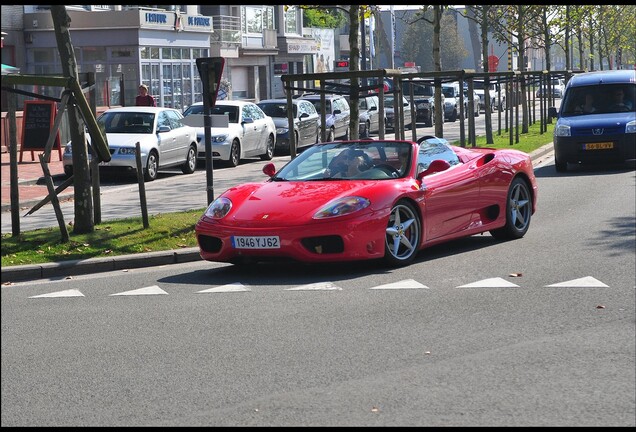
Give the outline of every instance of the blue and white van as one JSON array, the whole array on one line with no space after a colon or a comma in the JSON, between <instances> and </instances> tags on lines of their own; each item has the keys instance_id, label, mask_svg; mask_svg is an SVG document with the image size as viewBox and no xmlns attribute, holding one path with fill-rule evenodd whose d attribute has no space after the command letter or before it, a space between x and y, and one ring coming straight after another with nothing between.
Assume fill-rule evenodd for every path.
<instances>
[{"instance_id":1,"label":"blue and white van","mask_svg":"<svg viewBox=\"0 0 636 432\"><path fill-rule=\"evenodd\" d=\"M549 114L557 118L554 133L555 167L558 172L566 172L568 163L617 163L636 158L636 70L611 70L582 73L573 75L566 86L560 109L557 114L556 108L551 108Z\"/></svg>"}]
</instances>

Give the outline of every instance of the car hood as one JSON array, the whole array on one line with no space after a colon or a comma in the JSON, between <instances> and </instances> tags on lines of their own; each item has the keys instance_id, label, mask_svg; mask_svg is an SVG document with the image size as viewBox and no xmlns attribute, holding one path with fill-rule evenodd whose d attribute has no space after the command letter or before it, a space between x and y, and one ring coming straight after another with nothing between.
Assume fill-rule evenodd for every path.
<instances>
[{"instance_id":1,"label":"car hood","mask_svg":"<svg viewBox=\"0 0 636 432\"><path fill-rule=\"evenodd\" d=\"M210 127L211 136L215 136L225 134L233 134L238 135L241 128L238 124L230 123L227 128L217 127ZM205 131L205 127L195 127L197 136L204 136Z\"/></svg>"},{"instance_id":2,"label":"car hood","mask_svg":"<svg viewBox=\"0 0 636 432\"><path fill-rule=\"evenodd\" d=\"M276 127L279 128L287 128L289 123L287 118L277 117L272 117L272 121L273 120Z\"/></svg>"},{"instance_id":3,"label":"car hood","mask_svg":"<svg viewBox=\"0 0 636 432\"><path fill-rule=\"evenodd\" d=\"M140 146L144 148L144 145L153 145L157 143L157 136L153 134L134 134L112 133L107 133L106 136L108 147L130 147L134 148L137 142L140 142ZM86 133L87 141L90 145L91 141L90 134Z\"/></svg>"},{"instance_id":4,"label":"car hood","mask_svg":"<svg viewBox=\"0 0 636 432\"><path fill-rule=\"evenodd\" d=\"M337 198L349 196L359 196L364 197L377 196L378 190L377 183L386 183L379 188L388 188L390 182L364 181L316 181L298 182L276 181L255 184L251 183L232 188L223 195L230 198L233 204L233 208L229 217L233 223L251 227L279 225L293 226L305 224L321 208L328 203Z\"/></svg>"}]
</instances>

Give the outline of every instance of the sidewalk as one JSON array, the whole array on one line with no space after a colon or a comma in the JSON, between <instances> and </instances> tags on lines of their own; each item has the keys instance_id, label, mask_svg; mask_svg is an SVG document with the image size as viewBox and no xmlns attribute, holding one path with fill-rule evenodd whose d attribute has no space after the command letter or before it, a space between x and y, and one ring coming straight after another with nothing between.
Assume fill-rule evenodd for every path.
<instances>
[{"instance_id":1,"label":"sidewalk","mask_svg":"<svg viewBox=\"0 0 636 432\"><path fill-rule=\"evenodd\" d=\"M20 153L17 154L18 186L18 194L20 207L31 207L48 195L48 190L45 182L42 168L38 156L41 152L35 151L32 160L30 151L25 151L22 156L22 162L20 162ZM10 178L11 180L10 165L10 152L1 152L1 212L10 211L11 197ZM49 164L49 170L54 182L65 179L62 162L57 151L53 151L51 155L51 160ZM58 199L61 201L73 198L73 186L71 185L58 195Z\"/></svg>"}]
</instances>

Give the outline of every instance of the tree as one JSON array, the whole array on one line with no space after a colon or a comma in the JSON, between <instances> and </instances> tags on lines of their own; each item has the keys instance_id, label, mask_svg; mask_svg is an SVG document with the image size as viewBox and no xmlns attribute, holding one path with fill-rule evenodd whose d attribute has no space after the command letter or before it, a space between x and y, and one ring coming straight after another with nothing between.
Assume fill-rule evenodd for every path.
<instances>
[{"instance_id":1,"label":"tree","mask_svg":"<svg viewBox=\"0 0 636 432\"><path fill-rule=\"evenodd\" d=\"M72 146L74 189L74 202L75 218L72 232L79 234L94 232L93 204L91 189L90 172L88 158L88 153L83 122L75 104L69 104L68 115ZM61 59L63 75L78 81L78 74L76 58L69 31L71 20L66 11L65 5L51 5L51 14L54 25L57 44Z\"/></svg>"}]
</instances>

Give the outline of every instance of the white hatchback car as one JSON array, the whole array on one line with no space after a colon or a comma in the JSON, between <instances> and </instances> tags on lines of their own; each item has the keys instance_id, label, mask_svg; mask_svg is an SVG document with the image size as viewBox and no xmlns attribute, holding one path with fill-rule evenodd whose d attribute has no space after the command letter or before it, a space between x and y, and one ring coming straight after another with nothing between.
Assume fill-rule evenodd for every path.
<instances>
[{"instance_id":1,"label":"white hatchback car","mask_svg":"<svg viewBox=\"0 0 636 432\"><path fill-rule=\"evenodd\" d=\"M157 178L158 170L169 167L181 167L182 173L191 174L196 170L197 157L196 129L183 123L183 116L179 110L171 108L130 106L108 109L97 118L97 123L105 133L111 155L110 162L100 162L100 169L114 170L118 169L135 172L137 167L136 158L136 142L140 143L141 159L145 181L151 181ZM65 174L69 176L73 173L72 145L67 143L63 157L63 166ZM90 137L87 133L87 140L90 149ZM91 153L89 149L89 161Z\"/></svg>"},{"instance_id":2,"label":"white hatchback car","mask_svg":"<svg viewBox=\"0 0 636 432\"><path fill-rule=\"evenodd\" d=\"M212 160L220 160L227 165L233 167L237 166L242 158L253 157L259 157L263 160L271 160L274 154L276 138L276 127L273 119L265 114L255 103L247 101L236 101L224 100L217 101L211 111L211 115L228 115L228 127L211 127ZM204 127L197 127L198 159L205 159L205 148ZM184 116L195 114L203 114L203 102L195 102L184 111Z\"/></svg>"}]
</instances>

